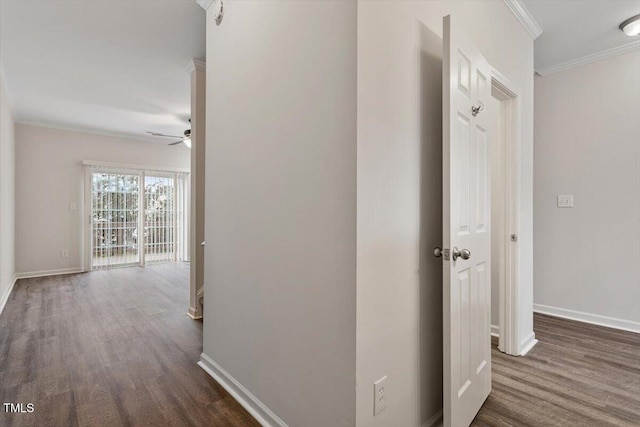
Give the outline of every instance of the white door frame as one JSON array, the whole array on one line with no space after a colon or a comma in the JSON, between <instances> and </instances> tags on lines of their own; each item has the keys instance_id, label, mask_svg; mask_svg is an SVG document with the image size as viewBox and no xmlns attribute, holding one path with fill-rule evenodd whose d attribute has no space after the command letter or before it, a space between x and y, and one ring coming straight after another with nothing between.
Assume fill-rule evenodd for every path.
<instances>
[{"instance_id":1,"label":"white door frame","mask_svg":"<svg viewBox=\"0 0 640 427\"><path fill-rule=\"evenodd\" d=\"M82 271L87 272L92 270L92 255L93 251L92 236L92 173L108 172L110 168L118 168L118 164L112 164L101 162L93 162L83 161L84 175L84 191L82 236L83 244ZM144 266L144 258L143 254L144 244L144 238L138 240L138 252L140 255L140 260L139 265ZM129 169L129 174L139 176L141 185L144 183L144 170L133 169ZM138 215L138 231L144 231L144 222L143 215ZM140 191L138 197L138 206L144 206L143 196L144 192ZM117 165L115 166L105 166L107 165ZM100 170L100 165L104 168Z\"/></svg>"},{"instance_id":2,"label":"white door frame","mask_svg":"<svg viewBox=\"0 0 640 427\"><path fill-rule=\"evenodd\" d=\"M81 228L83 245L82 250L83 254L82 259L82 271L87 272L91 270L92 242L92 209L91 205L92 199L92 173L90 165L83 164L84 172L84 195L82 215L82 226Z\"/></svg>"},{"instance_id":3,"label":"white door frame","mask_svg":"<svg viewBox=\"0 0 640 427\"><path fill-rule=\"evenodd\" d=\"M505 154L504 159L505 165L504 172L505 194L503 230L503 240L502 244L505 250L501 252L499 290L499 350L510 355L521 355L520 343L523 337L519 337L519 318L522 313L518 303L518 238L519 216L521 207L520 200L520 184L521 162L520 154L521 136L521 121L520 92L514 84L493 67L491 73L492 94L504 107L501 112L501 134L504 139ZM498 231L496 226L493 230Z\"/></svg>"},{"instance_id":4,"label":"white door frame","mask_svg":"<svg viewBox=\"0 0 640 427\"><path fill-rule=\"evenodd\" d=\"M174 174L174 195L177 195L178 178L176 174L181 173L186 174L185 182L190 182L190 170L185 168L177 168L147 165L86 160L82 162L84 169L84 185L83 192L84 196L82 212L83 224L81 228L82 252L82 271L87 272L92 270L92 232L91 228L92 222L92 174L95 170L92 168L104 168L105 170L112 169L121 169L128 170L133 174L138 174L140 177L141 188L143 188L146 172L151 171L170 174ZM139 228L142 238L138 238L138 249L140 256L140 265L145 266L144 247L144 215L139 215ZM139 191L139 206L144 206L144 191ZM178 245L174 241L174 261L176 260L178 249ZM175 222L178 216L174 214L174 228L176 235L174 238L177 242L177 229ZM189 220L188 214L183 217L183 223L187 223ZM189 212L190 206L185 203L185 211ZM178 203L177 198L174 198L174 203ZM184 191L189 191L187 186Z\"/></svg>"}]
</instances>

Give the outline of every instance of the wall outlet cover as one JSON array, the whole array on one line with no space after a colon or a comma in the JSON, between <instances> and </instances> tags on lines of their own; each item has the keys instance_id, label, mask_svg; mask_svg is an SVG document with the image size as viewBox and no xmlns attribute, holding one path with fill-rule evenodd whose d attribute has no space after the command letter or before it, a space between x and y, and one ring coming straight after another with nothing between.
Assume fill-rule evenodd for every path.
<instances>
[{"instance_id":1,"label":"wall outlet cover","mask_svg":"<svg viewBox=\"0 0 640 427\"><path fill-rule=\"evenodd\" d=\"M377 380L374 384L374 416L376 416L382 412L386 407L386 400L387 402L386 393L386 385L387 375Z\"/></svg>"}]
</instances>

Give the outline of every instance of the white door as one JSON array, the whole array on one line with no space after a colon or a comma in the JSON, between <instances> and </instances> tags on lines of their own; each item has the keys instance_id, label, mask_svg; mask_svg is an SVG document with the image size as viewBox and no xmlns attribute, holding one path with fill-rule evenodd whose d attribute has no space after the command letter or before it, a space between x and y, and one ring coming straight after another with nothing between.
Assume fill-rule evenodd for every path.
<instances>
[{"instance_id":1,"label":"white door","mask_svg":"<svg viewBox=\"0 0 640 427\"><path fill-rule=\"evenodd\" d=\"M444 249L443 270L444 405L443 414L445 426L469 426L491 390L490 293L491 288L490 179L489 115L483 109L488 108L490 93L490 77L488 63L448 15L444 18L443 47L443 238Z\"/></svg>"}]
</instances>

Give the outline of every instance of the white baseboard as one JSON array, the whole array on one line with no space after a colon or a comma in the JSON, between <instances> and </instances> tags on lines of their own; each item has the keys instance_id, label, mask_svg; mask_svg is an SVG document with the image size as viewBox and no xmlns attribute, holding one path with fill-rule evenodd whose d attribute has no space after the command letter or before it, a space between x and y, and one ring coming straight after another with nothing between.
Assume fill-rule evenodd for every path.
<instances>
[{"instance_id":1,"label":"white baseboard","mask_svg":"<svg viewBox=\"0 0 640 427\"><path fill-rule=\"evenodd\" d=\"M190 318L194 320L198 320L203 319L203 316L197 314L197 310L194 308L189 306L187 314Z\"/></svg>"},{"instance_id":2,"label":"white baseboard","mask_svg":"<svg viewBox=\"0 0 640 427\"><path fill-rule=\"evenodd\" d=\"M0 298L0 313L1 315L8 301L14 287L17 280L17 278L15 274L12 277L10 286L9 287L6 291Z\"/></svg>"},{"instance_id":3,"label":"white baseboard","mask_svg":"<svg viewBox=\"0 0 640 427\"><path fill-rule=\"evenodd\" d=\"M499 326L497 325L491 325L491 336L498 337L499 337Z\"/></svg>"},{"instance_id":4,"label":"white baseboard","mask_svg":"<svg viewBox=\"0 0 640 427\"><path fill-rule=\"evenodd\" d=\"M203 319L203 304L200 304L200 300L203 298L204 292L204 287L200 287L196 293L196 307L189 306L187 315L194 320L198 320Z\"/></svg>"},{"instance_id":5,"label":"white baseboard","mask_svg":"<svg viewBox=\"0 0 640 427\"><path fill-rule=\"evenodd\" d=\"M535 337L535 333L532 331L521 343L519 352L518 353L519 356L525 356L538 342L538 341Z\"/></svg>"},{"instance_id":6,"label":"white baseboard","mask_svg":"<svg viewBox=\"0 0 640 427\"><path fill-rule=\"evenodd\" d=\"M600 315L561 308L539 304L534 304L534 312L567 319L579 321L592 324L631 332L640 333L640 322L633 321Z\"/></svg>"},{"instance_id":7,"label":"white baseboard","mask_svg":"<svg viewBox=\"0 0 640 427\"><path fill-rule=\"evenodd\" d=\"M60 275L81 273L85 271L81 268L68 268L64 269L44 270L40 271L28 272L20 273L16 274L17 279L37 278L38 277L53 276Z\"/></svg>"},{"instance_id":8,"label":"white baseboard","mask_svg":"<svg viewBox=\"0 0 640 427\"><path fill-rule=\"evenodd\" d=\"M198 365L221 385L230 394L264 427L288 427L286 423L282 420L248 390L206 354L202 353Z\"/></svg>"},{"instance_id":9,"label":"white baseboard","mask_svg":"<svg viewBox=\"0 0 640 427\"><path fill-rule=\"evenodd\" d=\"M442 421L443 413L442 408L441 410L429 419L424 423L423 423L421 427L437 427L442 426Z\"/></svg>"}]
</instances>

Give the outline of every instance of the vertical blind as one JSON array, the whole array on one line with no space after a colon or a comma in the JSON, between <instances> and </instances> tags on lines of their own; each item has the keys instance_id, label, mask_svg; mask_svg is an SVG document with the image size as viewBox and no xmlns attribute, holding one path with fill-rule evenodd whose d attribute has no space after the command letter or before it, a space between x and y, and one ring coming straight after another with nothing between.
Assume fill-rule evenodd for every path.
<instances>
[{"instance_id":1,"label":"vertical blind","mask_svg":"<svg viewBox=\"0 0 640 427\"><path fill-rule=\"evenodd\" d=\"M187 173L129 169L121 169L90 166L91 188L91 269L98 269L187 260L188 200Z\"/></svg>"},{"instance_id":2,"label":"vertical blind","mask_svg":"<svg viewBox=\"0 0 640 427\"><path fill-rule=\"evenodd\" d=\"M151 175L144 174L144 232L145 240L144 244L145 264L174 261L177 255L176 238L176 225L177 213L175 209L176 193L175 179L174 175L155 173Z\"/></svg>"}]
</instances>

